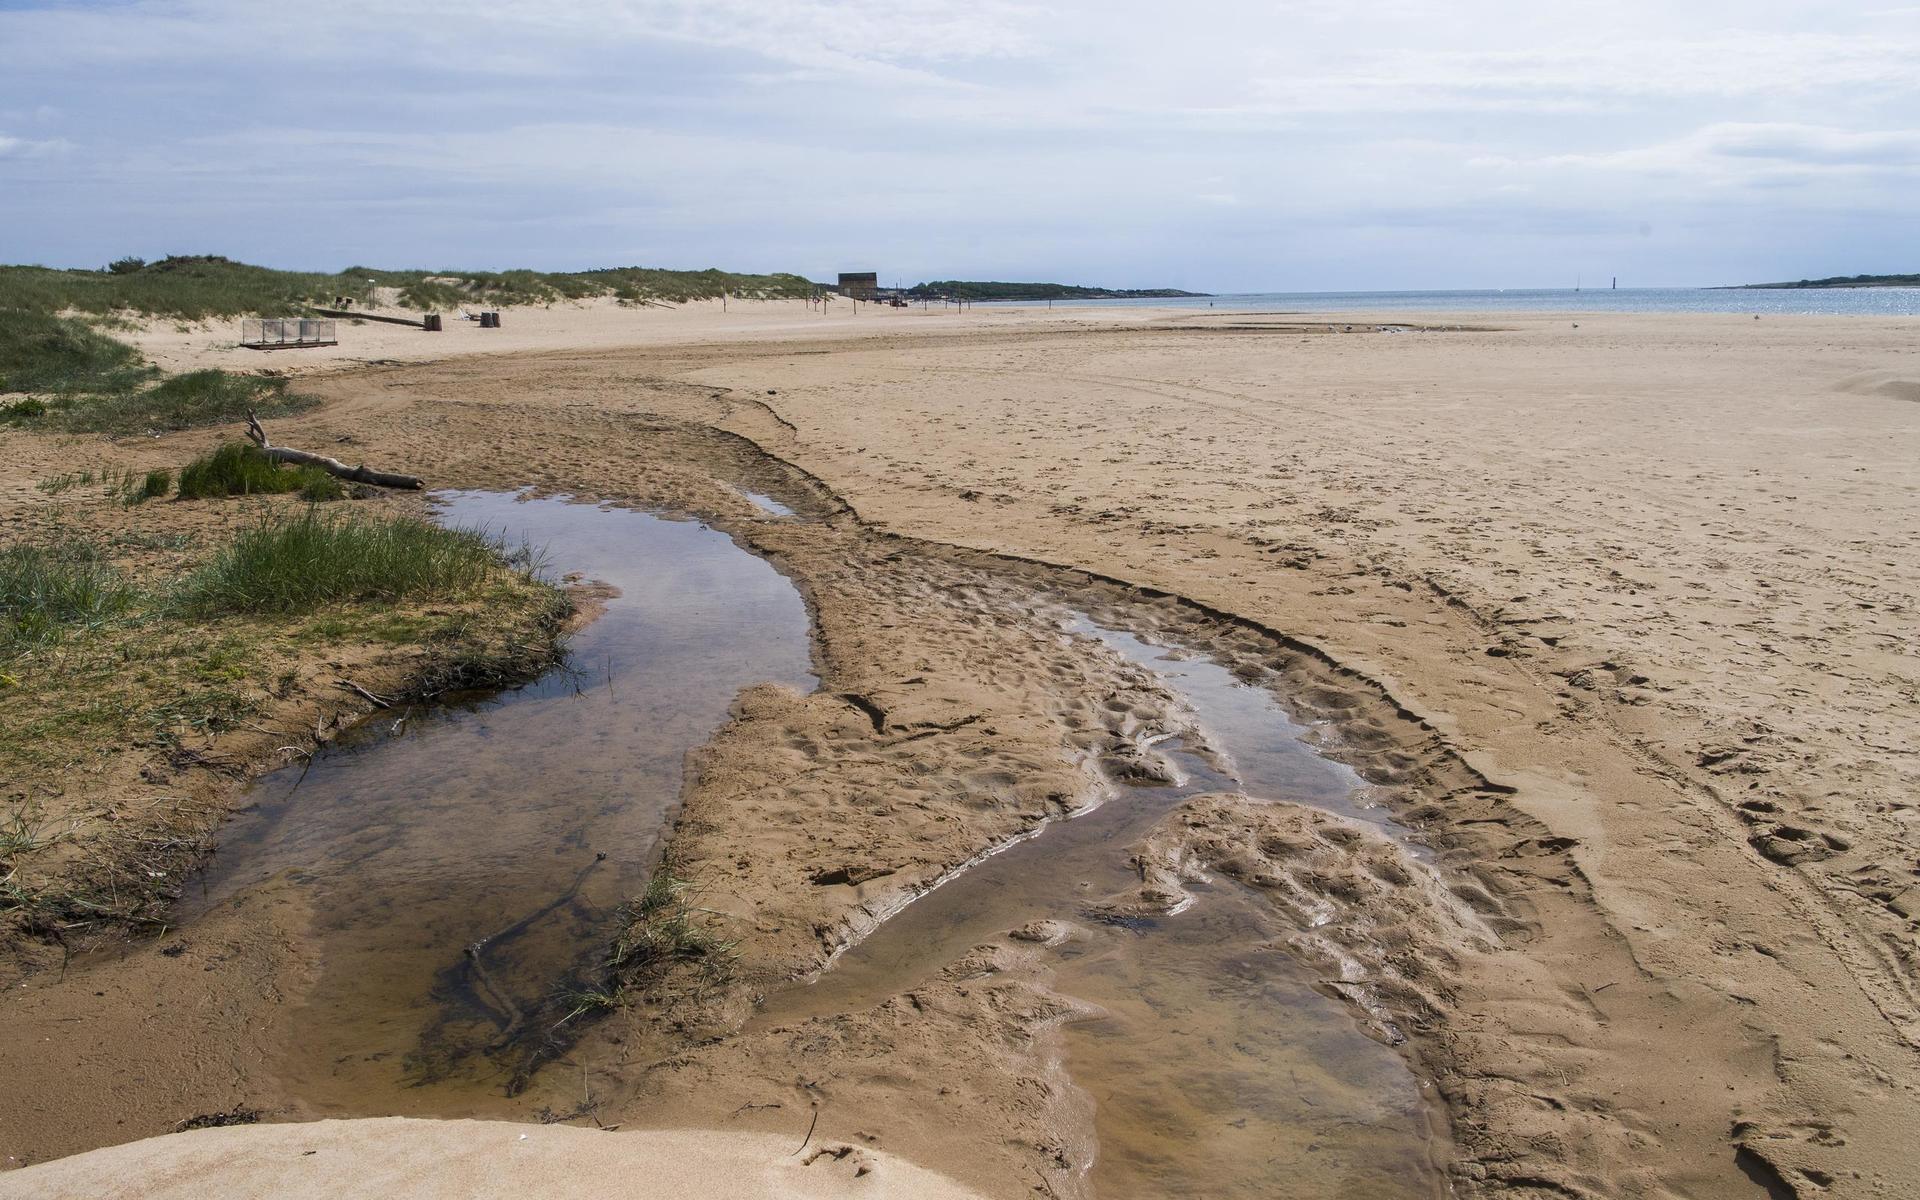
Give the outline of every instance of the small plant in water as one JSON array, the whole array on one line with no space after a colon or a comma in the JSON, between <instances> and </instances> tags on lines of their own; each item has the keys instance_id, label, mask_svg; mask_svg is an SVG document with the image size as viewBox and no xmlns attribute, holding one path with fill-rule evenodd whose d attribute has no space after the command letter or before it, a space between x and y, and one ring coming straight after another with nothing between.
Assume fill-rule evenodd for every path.
<instances>
[{"instance_id":1,"label":"small plant in water","mask_svg":"<svg viewBox=\"0 0 1920 1200\"><path fill-rule=\"evenodd\" d=\"M690 884L663 867L655 872L642 895L621 908L622 931L607 959L601 981L566 987L553 998L562 1015L552 1028L556 1029L580 1016L619 1008L634 989L658 993L678 971L690 973L679 980L689 994L730 978L737 943L716 937L699 918L708 911L694 906L689 899Z\"/></svg>"},{"instance_id":2,"label":"small plant in water","mask_svg":"<svg viewBox=\"0 0 1920 1200\"><path fill-rule=\"evenodd\" d=\"M688 900L689 884L664 867L656 871L642 896L627 905L623 914L625 926L607 962L612 976L626 985L650 977L656 980L678 965L696 965L704 977L721 978L730 972L737 943L718 938L697 918L707 911L693 906Z\"/></svg>"}]
</instances>

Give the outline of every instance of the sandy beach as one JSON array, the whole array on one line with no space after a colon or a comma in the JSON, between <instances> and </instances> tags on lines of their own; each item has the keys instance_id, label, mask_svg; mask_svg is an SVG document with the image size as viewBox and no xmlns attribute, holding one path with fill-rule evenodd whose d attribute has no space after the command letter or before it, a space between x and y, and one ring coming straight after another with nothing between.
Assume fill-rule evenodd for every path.
<instances>
[{"instance_id":1,"label":"sandy beach","mask_svg":"<svg viewBox=\"0 0 1920 1200\"><path fill-rule=\"evenodd\" d=\"M1214 880L1231 880L1269 907L1278 946L1366 1038L1403 1062L1432 1108L1418 1153L1457 1195L1910 1197L1920 1190L1910 1131L1920 1124L1920 759L1907 732L1920 701L1915 612L1920 571L1920 320L1722 315L1308 314L1133 308L812 311L771 302L631 310L604 303L507 310L502 330L342 325L341 347L264 355L235 348L225 327L130 336L169 371L209 365L287 370L325 403L274 428L289 445L336 444L445 487L562 494L701 516L795 581L811 612L820 689L750 688L693 764L665 850L738 939L737 983L606 1017L523 1097L373 1095L325 1080L287 1024L320 973L301 900L273 888L205 916L174 957L145 942L61 972L58 955L17 973L0 1024L2 1152L21 1165L164 1133L186 1117L244 1107L276 1120L394 1115L523 1119L586 1088L604 1125L796 1137L813 1111L820 1137L897 1156L986 1196L1089 1195L1112 1161L1071 1032L1098 1005L1052 948L1088 932L1007 928L940 963L904 967L858 1006L781 1010L790 981L824 972L928 887L1132 779L1154 738L1192 723L1177 695L1060 631L1078 613L1210 656L1273 693L1416 839L1232 794L1195 795L1114 852L1138 889L1099 897L1110 916L1206 909ZM1 432L0 519L25 529L54 502L34 484L82 459L173 465L232 431L199 431L115 443ZM161 794L194 775L146 781L130 769L70 785L68 801ZM73 519L163 530L194 518L153 505ZM1322 1174L1332 1194L1377 1194L1361 1167ZM59 1164L0 1179L8 1195L81 1194L28 1183ZM241 801L238 781L199 782L210 814ZM766 491L800 515L774 520L741 490ZM351 717L353 697L335 694L303 714Z\"/></svg>"}]
</instances>

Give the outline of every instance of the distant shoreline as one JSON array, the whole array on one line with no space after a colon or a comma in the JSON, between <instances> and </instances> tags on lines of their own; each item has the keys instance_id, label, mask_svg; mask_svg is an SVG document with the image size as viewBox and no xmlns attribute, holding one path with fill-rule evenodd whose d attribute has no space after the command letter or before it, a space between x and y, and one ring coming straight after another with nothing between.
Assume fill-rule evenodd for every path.
<instances>
[{"instance_id":1,"label":"distant shoreline","mask_svg":"<svg viewBox=\"0 0 1920 1200\"><path fill-rule=\"evenodd\" d=\"M1861 275L1849 277L1829 277L1815 280L1805 279L1798 281L1729 285L1711 290L1814 290L1864 288L1920 287L1920 274L1898 275Z\"/></svg>"},{"instance_id":2,"label":"distant shoreline","mask_svg":"<svg viewBox=\"0 0 1920 1200\"><path fill-rule=\"evenodd\" d=\"M905 295L911 299L953 298L985 302L1058 300L1207 298L1210 294L1169 288L1119 289L1050 283L990 281L936 280L922 283L906 290Z\"/></svg>"}]
</instances>

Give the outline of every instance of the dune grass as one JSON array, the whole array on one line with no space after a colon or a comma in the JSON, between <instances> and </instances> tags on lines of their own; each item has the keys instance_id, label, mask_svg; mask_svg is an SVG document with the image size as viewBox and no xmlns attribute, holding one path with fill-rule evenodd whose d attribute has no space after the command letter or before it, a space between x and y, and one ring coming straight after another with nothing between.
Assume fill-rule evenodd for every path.
<instances>
[{"instance_id":1,"label":"dune grass","mask_svg":"<svg viewBox=\"0 0 1920 1200\"><path fill-rule=\"evenodd\" d=\"M192 322L247 316L287 316L346 297L360 307L370 304L378 287L398 288L404 306L430 311L449 311L464 306L485 307L537 304L602 295L677 302L727 296L790 298L811 295L815 285L797 274L738 274L714 269L691 271L630 267L574 272L382 269L354 265L336 273L279 271L210 255L170 256L151 263L126 258L103 270L59 270L35 266L0 266L0 309L19 309L53 316L73 312L105 316L125 312Z\"/></svg>"},{"instance_id":2,"label":"dune grass","mask_svg":"<svg viewBox=\"0 0 1920 1200\"><path fill-rule=\"evenodd\" d=\"M56 641L70 631L96 625L127 612L138 593L91 548L78 542L58 547L15 545L0 547L0 660L27 648Z\"/></svg>"},{"instance_id":3,"label":"dune grass","mask_svg":"<svg viewBox=\"0 0 1920 1200\"><path fill-rule=\"evenodd\" d=\"M168 378L150 387L138 386L154 377L152 371L95 377L102 386L92 391L78 389L54 394L50 399L31 397L0 405L0 424L47 431L117 435L165 432L242 421L250 409L264 417L285 416L302 411L316 403L310 397L290 392L284 379L207 369Z\"/></svg>"},{"instance_id":4,"label":"dune grass","mask_svg":"<svg viewBox=\"0 0 1920 1200\"><path fill-rule=\"evenodd\" d=\"M402 304L426 310L449 311L465 306L484 307L534 304L607 295L629 302L653 300L675 303L728 296L766 299L807 297L817 289L808 279L792 274L744 274L718 270L680 271L639 267L624 267L565 273L526 271L366 272L384 285L400 288Z\"/></svg>"},{"instance_id":5,"label":"dune grass","mask_svg":"<svg viewBox=\"0 0 1920 1200\"><path fill-rule=\"evenodd\" d=\"M315 401L288 391L285 379L240 374L207 368L169 378L153 387L134 392L55 402L44 422L66 431L117 434L170 431L243 421L249 410L257 410L261 416L284 416L307 409Z\"/></svg>"},{"instance_id":6,"label":"dune grass","mask_svg":"<svg viewBox=\"0 0 1920 1200\"><path fill-rule=\"evenodd\" d=\"M334 602L453 596L473 590L485 582L501 563L500 547L479 533L445 528L411 517L328 516L311 509L300 515L271 517L243 532L184 582L175 601L181 613L204 616L232 613L299 613Z\"/></svg>"},{"instance_id":7,"label":"dune grass","mask_svg":"<svg viewBox=\"0 0 1920 1200\"><path fill-rule=\"evenodd\" d=\"M173 256L121 270L59 270L35 266L0 266L0 308L20 308L51 314L74 311L99 315L126 311L192 322L249 315L286 315L339 296L352 296L358 304L371 300L373 285L364 276L284 271L234 262L216 255Z\"/></svg>"},{"instance_id":8,"label":"dune grass","mask_svg":"<svg viewBox=\"0 0 1920 1200\"><path fill-rule=\"evenodd\" d=\"M250 408L275 417L310 407L312 400L288 392L285 379L209 369L161 379L159 370L145 363L135 347L111 338L79 319L7 304L0 294L0 396L17 395L21 398L0 403L0 425L64 432L126 434L175 430L240 420Z\"/></svg>"},{"instance_id":9,"label":"dune grass","mask_svg":"<svg viewBox=\"0 0 1920 1200\"><path fill-rule=\"evenodd\" d=\"M625 977L658 972L677 962L726 963L734 953L734 944L719 938L699 919L703 911L691 904L689 883L664 866L654 872L645 891L622 910L625 925L609 957L608 966L617 975Z\"/></svg>"},{"instance_id":10,"label":"dune grass","mask_svg":"<svg viewBox=\"0 0 1920 1200\"><path fill-rule=\"evenodd\" d=\"M82 322L0 301L0 393L31 393L54 396L130 392L154 377L157 372L143 364L135 348L95 331Z\"/></svg>"},{"instance_id":11,"label":"dune grass","mask_svg":"<svg viewBox=\"0 0 1920 1200\"><path fill-rule=\"evenodd\" d=\"M252 442L228 442L189 463L180 473L177 495L182 499L208 499L236 495L300 493L303 498L313 501L336 500L347 494L339 480L316 467L286 467L270 459Z\"/></svg>"}]
</instances>

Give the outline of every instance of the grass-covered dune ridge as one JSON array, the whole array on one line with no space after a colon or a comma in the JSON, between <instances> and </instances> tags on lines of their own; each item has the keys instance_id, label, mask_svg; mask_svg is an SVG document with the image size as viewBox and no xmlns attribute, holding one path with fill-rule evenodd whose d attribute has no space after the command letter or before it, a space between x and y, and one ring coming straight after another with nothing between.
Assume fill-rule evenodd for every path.
<instances>
[{"instance_id":1,"label":"grass-covered dune ridge","mask_svg":"<svg viewBox=\"0 0 1920 1200\"><path fill-rule=\"evenodd\" d=\"M63 319L50 310L13 306L0 299L0 393L28 393L57 396L131 391L152 378L154 371L142 363L138 350L81 322Z\"/></svg>"},{"instance_id":2,"label":"grass-covered dune ridge","mask_svg":"<svg viewBox=\"0 0 1920 1200\"><path fill-rule=\"evenodd\" d=\"M0 425L55 432L121 435L163 432L237 421L251 408L266 417L287 415L311 405L273 372L247 374L206 369L167 379L115 333L140 328L136 320L190 324L255 316L278 317L349 305L353 311L383 307L442 312L606 298L632 304L683 302L724 297L779 299L810 297L817 286L798 275L627 267L575 272L388 270L355 265L334 273L287 271L232 261L219 255L186 255L149 262L127 257L99 270L55 269L37 266L0 266Z\"/></svg>"},{"instance_id":3,"label":"grass-covered dune ridge","mask_svg":"<svg viewBox=\"0 0 1920 1200\"><path fill-rule=\"evenodd\" d=\"M171 431L240 421L251 409L266 417L289 415L312 405L311 399L289 391L285 378L205 369L162 379L158 370L144 363L136 349L102 334L82 320L0 307L0 425L68 433L142 434Z\"/></svg>"},{"instance_id":4,"label":"grass-covered dune ridge","mask_svg":"<svg viewBox=\"0 0 1920 1200\"><path fill-rule=\"evenodd\" d=\"M383 269L355 265L334 273L286 271L233 261L218 255L170 256L151 263L126 258L103 270L56 269L37 266L0 266L0 309L53 314L73 312L98 315L122 313L190 321L249 316L285 316L350 298L358 308L372 304L382 289L394 289L402 307L441 312L461 307L525 305L606 296L628 301L682 302L725 295L758 298L790 298L810 295L816 286L799 275L738 273L711 269L692 271L629 267L574 272Z\"/></svg>"}]
</instances>

